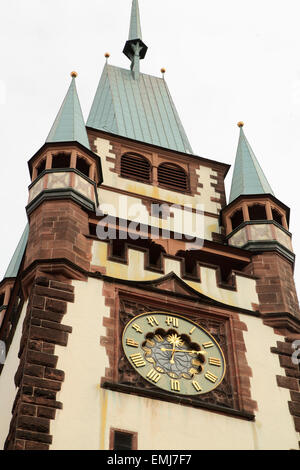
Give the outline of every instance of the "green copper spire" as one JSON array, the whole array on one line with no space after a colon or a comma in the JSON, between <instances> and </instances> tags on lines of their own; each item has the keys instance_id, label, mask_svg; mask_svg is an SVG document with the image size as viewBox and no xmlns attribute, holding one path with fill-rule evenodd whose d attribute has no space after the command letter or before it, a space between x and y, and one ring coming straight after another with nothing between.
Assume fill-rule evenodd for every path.
<instances>
[{"instance_id":1,"label":"green copper spire","mask_svg":"<svg viewBox=\"0 0 300 470\"><path fill-rule=\"evenodd\" d=\"M84 120L80 104L77 92L75 80L77 73L75 72L71 72L72 80L69 89L57 116L45 143L66 142L71 142L75 141L90 149L90 147L87 134Z\"/></svg>"},{"instance_id":2,"label":"green copper spire","mask_svg":"<svg viewBox=\"0 0 300 470\"><path fill-rule=\"evenodd\" d=\"M237 124L240 128L240 133L234 170L232 181L230 197L230 203L241 195L274 194L260 165L244 133L243 128L244 124L241 122Z\"/></svg>"},{"instance_id":3,"label":"green copper spire","mask_svg":"<svg viewBox=\"0 0 300 470\"><path fill-rule=\"evenodd\" d=\"M141 24L140 19L139 5L138 0L133 0L132 5L131 18L129 34L129 40L133 40L138 39L142 40Z\"/></svg>"},{"instance_id":4,"label":"green copper spire","mask_svg":"<svg viewBox=\"0 0 300 470\"><path fill-rule=\"evenodd\" d=\"M143 43L142 38L141 25L140 18L139 5L138 0L133 0L132 3L131 18L130 23L129 36L128 40L125 45L123 52L129 59L131 62L131 69L133 73L134 78L137 79L139 78L140 68L140 60L145 58L148 47Z\"/></svg>"}]
</instances>

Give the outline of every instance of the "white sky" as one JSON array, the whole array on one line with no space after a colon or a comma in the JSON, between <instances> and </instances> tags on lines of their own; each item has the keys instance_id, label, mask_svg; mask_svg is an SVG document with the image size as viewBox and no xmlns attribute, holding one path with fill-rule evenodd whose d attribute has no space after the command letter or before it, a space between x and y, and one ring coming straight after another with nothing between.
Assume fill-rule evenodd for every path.
<instances>
[{"instance_id":1,"label":"white sky","mask_svg":"<svg viewBox=\"0 0 300 470\"><path fill-rule=\"evenodd\" d=\"M168 69L165 77L195 154L234 165L239 132L236 123L242 119L245 123L244 131L277 197L291 208L291 230L293 234L294 251L300 254L300 200L298 196L300 160L300 4L298 0L140 0L143 40L150 47L141 68L142 72L160 76L161 67ZM87 119L105 60L103 55L107 50L111 55L109 63L123 67L129 67L129 60L121 53L128 35L131 0L8 0L0 4L0 125L1 159L0 184L2 224L0 234L0 278L2 278L26 223L25 207L27 203L29 179L27 162L44 143L70 83L70 71L78 71L77 86L84 115ZM296 284L300 287L300 263L296 263ZM232 169L226 179L228 197L232 173Z\"/></svg>"}]
</instances>

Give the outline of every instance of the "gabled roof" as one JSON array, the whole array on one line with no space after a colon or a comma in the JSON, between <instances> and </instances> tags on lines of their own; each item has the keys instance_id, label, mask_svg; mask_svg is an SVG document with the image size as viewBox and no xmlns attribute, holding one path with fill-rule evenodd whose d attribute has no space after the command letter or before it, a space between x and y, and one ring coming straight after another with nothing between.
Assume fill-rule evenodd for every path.
<instances>
[{"instance_id":1,"label":"gabled roof","mask_svg":"<svg viewBox=\"0 0 300 470\"><path fill-rule=\"evenodd\" d=\"M89 127L166 148L192 154L193 152L175 107L165 80L160 78L140 73L138 79L134 78L132 71L106 64L104 68L89 116L87 123Z\"/></svg>"},{"instance_id":2,"label":"gabled roof","mask_svg":"<svg viewBox=\"0 0 300 470\"><path fill-rule=\"evenodd\" d=\"M242 195L274 194L270 185L243 131L243 123L239 123L240 130L240 134L237 151L233 175L230 196L229 203L230 203L237 198Z\"/></svg>"},{"instance_id":3,"label":"gabled roof","mask_svg":"<svg viewBox=\"0 0 300 470\"><path fill-rule=\"evenodd\" d=\"M90 147L83 116L76 88L75 77L78 75L74 72L71 73L72 80L66 96L61 107L45 143L68 142L73 142L75 141L83 145L90 150Z\"/></svg>"}]
</instances>

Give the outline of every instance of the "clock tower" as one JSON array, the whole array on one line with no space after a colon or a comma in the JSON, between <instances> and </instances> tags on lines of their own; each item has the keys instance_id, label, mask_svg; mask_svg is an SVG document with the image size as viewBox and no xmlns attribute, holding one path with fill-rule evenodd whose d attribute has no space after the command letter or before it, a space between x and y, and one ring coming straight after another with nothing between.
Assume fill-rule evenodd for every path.
<instances>
[{"instance_id":1,"label":"clock tower","mask_svg":"<svg viewBox=\"0 0 300 470\"><path fill-rule=\"evenodd\" d=\"M109 450L133 449L239 450L297 449L300 429L300 403L298 347L300 335L300 313L293 273L295 259L289 229L290 209L274 194L239 122L240 134L230 196L227 203L224 180L231 166L194 154L166 82L164 68L159 77L142 73L142 62L146 57L148 48L143 40L138 0L132 0L129 36L122 50L131 63L127 69L111 65L108 54L88 118L84 121L76 86L77 72L71 72L71 83L45 143L28 162L31 181L26 209L28 223L0 287L0 340L6 354L0 354L0 445L7 450Z\"/></svg>"}]
</instances>

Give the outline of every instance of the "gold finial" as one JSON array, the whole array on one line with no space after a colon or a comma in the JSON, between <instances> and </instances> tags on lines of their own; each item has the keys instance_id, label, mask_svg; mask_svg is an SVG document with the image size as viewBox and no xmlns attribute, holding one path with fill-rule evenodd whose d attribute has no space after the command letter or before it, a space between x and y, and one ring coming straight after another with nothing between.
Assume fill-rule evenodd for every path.
<instances>
[{"instance_id":1,"label":"gold finial","mask_svg":"<svg viewBox=\"0 0 300 470\"><path fill-rule=\"evenodd\" d=\"M78 75L78 73L74 71L72 71L70 75L71 75L72 78L76 78Z\"/></svg>"},{"instance_id":2,"label":"gold finial","mask_svg":"<svg viewBox=\"0 0 300 470\"><path fill-rule=\"evenodd\" d=\"M166 73L166 69L165 68L161 68L161 73L164 74Z\"/></svg>"},{"instance_id":3,"label":"gold finial","mask_svg":"<svg viewBox=\"0 0 300 470\"><path fill-rule=\"evenodd\" d=\"M110 53L106 52L104 56L105 56L106 60L107 59L110 57Z\"/></svg>"},{"instance_id":4,"label":"gold finial","mask_svg":"<svg viewBox=\"0 0 300 470\"><path fill-rule=\"evenodd\" d=\"M241 122L238 122L237 126L238 124L238 127L242 128L244 126L244 122L240 121Z\"/></svg>"}]
</instances>

